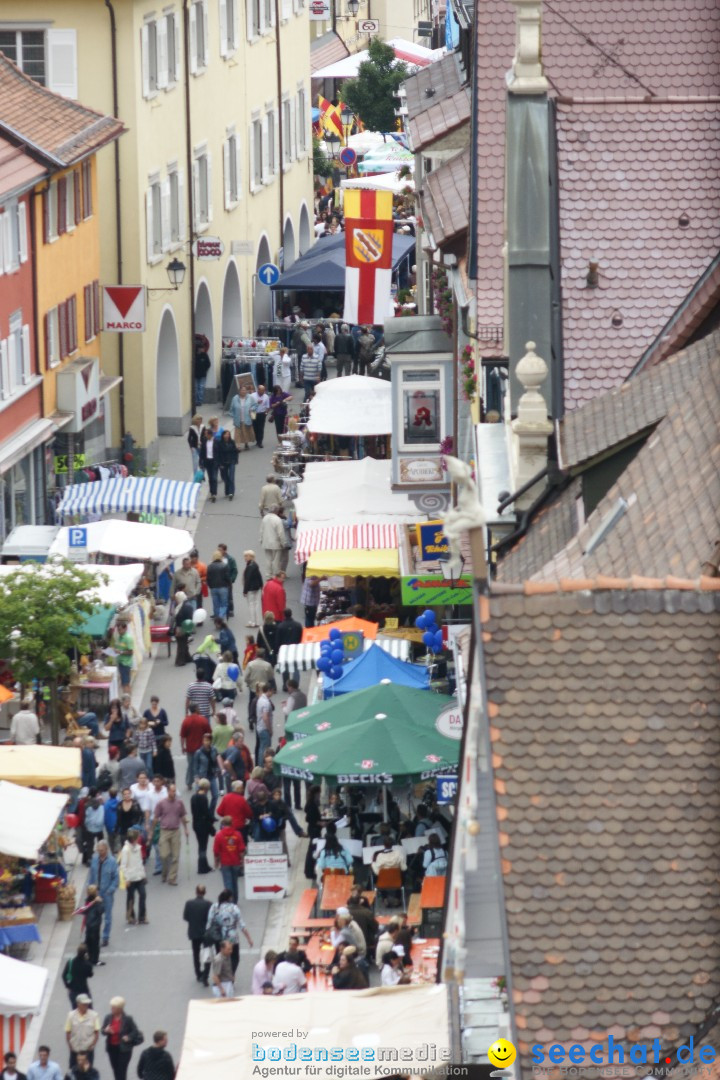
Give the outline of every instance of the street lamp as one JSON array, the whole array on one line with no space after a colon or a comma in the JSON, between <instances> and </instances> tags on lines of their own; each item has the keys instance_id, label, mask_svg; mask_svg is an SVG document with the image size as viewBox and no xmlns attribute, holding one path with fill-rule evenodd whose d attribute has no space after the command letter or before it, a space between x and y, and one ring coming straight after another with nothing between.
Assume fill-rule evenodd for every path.
<instances>
[{"instance_id":1,"label":"street lamp","mask_svg":"<svg viewBox=\"0 0 720 1080\"><path fill-rule=\"evenodd\" d=\"M174 290L178 290L183 282L186 270L185 264L180 261L176 256L168 265L166 269L171 286Z\"/></svg>"},{"instance_id":2,"label":"street lamp","mask_svg":"<svg viewBox=\"0 0 720 1080\"><path fill-rule=\"evenodd\" d=\"M359 0L348 0L348 9L350 16L354 17L357 16L359 10L360 4Z\"/></svg>"},{"instance_id":3,"label":"street lamp","mask_svg":"<svg viewBox=\"0 0 720 1080\"><path fill-rule=\"evenodd\" d=\"M341 110L341 119L343 130L343 135L345 144L347 147L351 127L353 120L353 114L349 107L345 104L343 104Z\"/></svg>"}]
</instances>

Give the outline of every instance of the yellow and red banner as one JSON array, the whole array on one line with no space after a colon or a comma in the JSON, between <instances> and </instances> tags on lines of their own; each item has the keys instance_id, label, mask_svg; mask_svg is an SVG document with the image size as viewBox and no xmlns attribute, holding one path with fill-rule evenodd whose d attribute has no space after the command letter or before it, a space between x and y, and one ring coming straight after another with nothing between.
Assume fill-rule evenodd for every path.
<instances>
[{"instance_id":1,"label":"yellow and red banner","mask_svg":"<svg viewBox=\"0 0 720 1080\"><path fill-rule=\"evenodd\" d=\"M320 123L326 132L343 136L343 128L341 114L342 104L334 105L328 100L321 95L318 95L318 107L321 114Z\"/></svg>"},{"instance_id":2,"label":"yellow and red banner","mask_svg":"<svg viewBox=\"0 0 720 1080\"><path fill-rule=\"evenodd\" d=\"M346 265L344 318L348 323L375 325L382 324L391 311L392 245L393 238L392 193L361 189L350 189L345 192L344 201L346 248Z\"/></svg>"}]
</instances>

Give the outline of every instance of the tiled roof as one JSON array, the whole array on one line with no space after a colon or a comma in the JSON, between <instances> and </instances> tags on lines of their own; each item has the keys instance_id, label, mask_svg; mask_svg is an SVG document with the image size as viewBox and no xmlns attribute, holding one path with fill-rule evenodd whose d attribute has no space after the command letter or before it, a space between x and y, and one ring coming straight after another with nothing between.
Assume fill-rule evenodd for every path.
<instances>
[{"instance_id":1,"label":"tiled roof","mask_svg":"<svg viewBox=\"0 0 720 1080\"><path fill-rule=\"evenodd\" d=\"M703 276L698 281L677 311L660 331L657 338L639 360L632 373L659 363L682 347L698 329L718 305L720 301L720 253Z\"/></svg>"},{"instance_id":2,"label":"tiled roof","mask_svg":"<svg viewBox=\"0 0 720 1080\"><path fill-rule=\"evenodd\" d=\"M463 87L448 99L443 99L417 115L408 125L409 142L412 151L418 151L468 123L471 111L471 101L469 88Z\"/></svg>"},{"instance_id":3,"label":"tiled roof","mask_svg":"<svg viewBox=\"0 0 720 1080\"><path fill-rule=\"evenodd\" d=\"M577 502L582 493L582 482L579 478L574 480L534 518L527 533L517 543L497 564L497 577L499 581L523 582L533 577L561 550L569 543L576 534L581 523L578 517Z\"/></svg>"},{"instance_id":4,"label":"tiled roof","mask_svg":"<svg viewBox=\"0 0 720 1080\"><path fill-rule=\"evenodd\" d=\"M481 609L493 772L521 1079L532 1078L531 1044L606 1043L611 1033L616 1043L660 1039L664 1051L674 1049L705 1017L720 994L720 912L717 875L720 858L720 692L720 579L705 579L698 590L689 582L672 583L586 582L583 591L524 592L483 598ZM583 1071L590 1080L601 1070Z\"/></svg>"},{"instance_id":5,"label":"tiled roof","mask_svg":"<svg viewBox=\"0 0 720 1080\"><path fill-rule=\"evenodd\" d=\"M314 38L311 43L311 72L318 71L327 66L345 58L349 55L349 50L338 34L333 31L329 31L318 38Z\"/></svg>"},{"instance_id":6,"label":"tiled roof","mask_svg":"<svg viewBox=\"0 0 720 1080\"><path fill-rule=\"evenodd\" d=\"M406 95L407 117L411 120L429 108L439 105L453 97L467 81L461 66L459 53L453 52L436 61L407 78L402 85ZM429 89L435 90L434 94L428 96L425 91Z\"/></svg>"},{"instance_id":7,"label":"tiled roof","mask_svg":"<svg viewBox=\"0 0 720 1080\"><path fill-rule=\"evenodd\" d=\"M704 104L558 105L557 118L565 408L572 409L623 380L717 254L720 238L720 103ZM586 281L590 261L598 263L599 287L588 288Z\"/></svg>"},{"instance_id":8,"label":"tiled roof","mask_svg":"<svg viewBox=\"0 0 720 1080\"><path fill-rule=\"evenodd\" d=\"M19 71L17 66L0 53L0 130L22 140L33 157L41 157L60 167L69 166L118 137L125 130L121 122L50 91Z\"/></svg>"},{"instance_id":9,"label":"tiled roof","mask_svg":"<svg viewBox=\"0 0 720 1080\"><path fill-rule=\"evenodd\" d=\"M703 364L693 385L670 407L655 431L591 514L575 538L534 576L539 580L593 577L598 574L663 576L668 573L689 578L699 575L720 536L720 442L717 435L720 412L720 348L712 359ZM591 538L621 506L621 498L627 504L624 512L590 554L585 553Z\"/></svg>"},{"instance_id":10,"label":"tiled roof","mask_svg":"<svg viewBox=\"0 0 720 1080\"><path fill-rule=\"evenodd\" d=\"M594 0L545 0L543 7L543 63L554 94L640 94L648 88L656 94L705 95L717 93L717 73L720 67L720 9L714 0L690 0L680 5L671 0L608 0L600 5ZM486 0L475 7L477 32L475 66L477 105L477 210L475 248L479 323L503 323L503 230L506 76L515 52L515 12L508 0Z\"/></svg>"},{"instance_id":11,"label":"tiled roof","mask_svg":"<svg viewBox=\"0 0 720 1080\"><path fill-rule=\"evenodd\" d=\"M567 414L560 425L561 445L561 467L571 469L594 458L656 424L665 417L671 405L680 400L701 375L705 362L717 357L720 352L720 331L715 331L694 344L632 378L613 390L596 397L581 407Z\"/></svg>"},{"instance_id":12,"label":"tiled roof","mask_svg":"<svg viewBox=\"0 0 720 1080\"><path fill-rule=\"evenodd\" d=\"M421 193L421 203L426 226L438 247L450 241L467 229L469 224L470 183L470 152L467 150L457 155L439 168L431 172L424 181Z\"/></svg>"},{"instance_id":13,"label":"tiled roof","mask_svg":"<svg viewBox=\"0 0 720 1080\"><path fill-rule=\"evenodd\" d=\"M45 167L33 160L22 148L17 147L0 137L0 200L29 189L46 173Z\"/></svg>"}]
</instances>

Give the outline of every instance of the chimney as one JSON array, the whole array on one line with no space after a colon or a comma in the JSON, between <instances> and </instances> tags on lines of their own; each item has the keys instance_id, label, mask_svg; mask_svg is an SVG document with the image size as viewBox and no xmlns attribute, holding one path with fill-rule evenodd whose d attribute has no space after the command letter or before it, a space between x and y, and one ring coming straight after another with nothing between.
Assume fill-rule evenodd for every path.
<instances>
[{"instance_id":1,"label":"chimney","mask_svg":"<svg viewBox=\"0 0 720 1080\"><path fill-rule=\"evenodd\" d=\"M517 365L516 376L525 391L519 399L517 417L512 423L512 459L514 487L517 491L548 464L548 439L553 431L553 426L548 417L547 405L540 391L548 371L546 363L535 351L535 342L529 341L526 345L526 352ZM544 481L540 481L515 500L515 509L519 512L526 510L537 497L544 486Z\"/></svg>"},{"instance_id":2,"label":"chimney","mask_svg":"<svg viewBox=\"0 0 720 1080\"><path fill-rule=\"evenodd\" d=\"M548 89L548 83L543 73L542 62L542 40L541 36L542 16L542 0L509 0L514 4L516 12L516 49L509 80L509 92L517 94L545 94Z\"/></svg>"}]
</instances>

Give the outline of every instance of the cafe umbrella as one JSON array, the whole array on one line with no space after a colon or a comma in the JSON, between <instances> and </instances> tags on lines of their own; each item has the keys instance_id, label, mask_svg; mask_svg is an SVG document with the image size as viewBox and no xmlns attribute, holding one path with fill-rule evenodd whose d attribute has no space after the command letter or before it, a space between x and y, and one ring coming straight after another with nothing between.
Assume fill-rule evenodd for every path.
<instances>
[{"instance_id":1,"label":"cafe umbrella","mask_svg":"<svg viewBox=\"0 0 720 1080\"><path fill-rule=\"evenodd\" d=\"M296 710L289 714L285 725L287 733L292 733L293 738L320 735L339 730L346 731L348 727L370 720L380 714L387 716L387 722L381 733L383 737L390 731L398 734L402 745L415 736L424 738L433 732L437 733L436 724L439 716L458 704L455 698L393 683L386 680L378 684ZM452 739L447 739L450 744L457 743Z\"/></svg>"}]
</instances>

